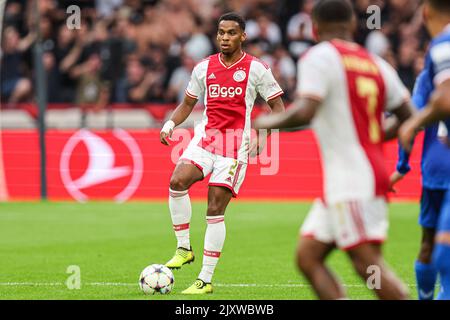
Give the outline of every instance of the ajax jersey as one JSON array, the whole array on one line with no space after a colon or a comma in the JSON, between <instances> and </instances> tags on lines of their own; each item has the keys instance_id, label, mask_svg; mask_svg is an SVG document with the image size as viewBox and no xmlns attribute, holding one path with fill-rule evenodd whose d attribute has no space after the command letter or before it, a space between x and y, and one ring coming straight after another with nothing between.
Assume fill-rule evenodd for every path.
<instances>
[{"instance_id":1,"label":"ajax jersey","mask_svg":"<svg viewBox=\"0 0 450 320\"><path fill-rule=\"evenodd\" d=\"M299 61L297 90L299 95L320 101L321 105L312 123L312 127L318 139L322 160L324 179L324 201L331 203L359 199L363 200L385 197L388 191L389 182L388 173L385 167L382 147L383 139L382 117L384 111L388 111L400 106L409 97L409 93L402 83L394 69L382 59L371 55L359 45L339 40L324 42L310 49Z\"/></svg>"},{"instance_id":2,"label":"ajax jersey","mask_svg":"<svg viewBox=\"0 0 450 320\"><path fill-rule=\"evenodd\" d=\"M222 62L220 53L209 57L197 64L192 73L186 92L187 96L197 99L203 96L205 108L201 122L196 125L193 142L202 148L214 154L233 159L246 163L248 159L248 152L251 134L251 113L258 93L266 102L283 94L282 90L274 78L270 69L267 65L251 55L244 53L238 61L228 67Z\"/></svg>"}]
</instances>

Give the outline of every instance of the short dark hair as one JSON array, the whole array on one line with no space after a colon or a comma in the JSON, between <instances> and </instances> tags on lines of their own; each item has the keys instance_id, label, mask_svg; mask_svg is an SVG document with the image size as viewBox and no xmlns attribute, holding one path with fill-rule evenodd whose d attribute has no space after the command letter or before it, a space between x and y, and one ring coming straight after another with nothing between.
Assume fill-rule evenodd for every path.
<instances>
[{"instance_id":1,"label":"short dark hair","mask_svg":"<svg viewBox=\"0 0 450 320\"><path fill-rule=\"evenodd\" d=\"M439 11L442 11L448 14L450 14L450 1L446 0L426 0L431 6Z\"/></svg>"},{"instance_id":2,"label":"short dark hair","mask_svg":"<svg viewBox=\"0 0 450 320\"><path fill-rule=\"evenodd\" d=\"M234 12L228 12L230 13L226 13L221 16L218 21L218 25L221 21L233 21L237 22L242 30L243 31L245 31L246 23L244 19L238 14Z\"/></svg>"},{"instance_id":3,"label":"short dark hair","mask_svg":"<svg viewBox=\"0 0 450 320\"><path fill-rule=\"evenodd\" d=\"M354 14L352 4L347 0L319 0L315 5L313 9L312 15L314 19L318 22L335 23L350 22L352 19Z\"/></svg>"}]
</instances>

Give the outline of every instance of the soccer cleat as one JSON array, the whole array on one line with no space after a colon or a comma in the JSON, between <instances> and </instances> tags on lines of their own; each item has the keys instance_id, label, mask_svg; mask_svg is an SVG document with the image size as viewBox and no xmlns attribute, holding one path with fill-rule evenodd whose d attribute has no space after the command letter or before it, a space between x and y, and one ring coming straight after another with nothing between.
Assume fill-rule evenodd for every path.
<instances>
[{"instance_id":1,"label":"soccer cleat","mask_svg":"<svg viewBox=\"0 0 450 320\"><path fill-rule=\"evenodd\" d=\"M194 283L193 285L183 291L182 290L182 294L208 294L213 293L213 288L211 283L206 283L202 280L201 279L197 279Z\"/></svg>"},{"instance_id":2,"label":"soccer cleat","mask_svg":"<svg viewBox=\"0 0 450 320\"><path fill-rule=\"evenodd\" d=\"M165 264L168 268L173 269L180 269L182 265L192 263L195 259L194 252L193 254L192 248L192 246L190 250L188 250L184 248L180 247L176 250L175 254L172 259L171 259Z\"/></svg>"}]
</instances>

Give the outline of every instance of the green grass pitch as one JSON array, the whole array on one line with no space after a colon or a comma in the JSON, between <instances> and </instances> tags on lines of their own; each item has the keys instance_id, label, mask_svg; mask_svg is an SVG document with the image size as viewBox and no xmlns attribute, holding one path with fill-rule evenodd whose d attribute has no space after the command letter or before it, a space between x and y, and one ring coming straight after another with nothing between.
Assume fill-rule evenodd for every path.
<instances>
[{"instance_id":1,"label":"green grass pitch","mask_svg":"<svg viewBox=\"0 0 450 320\"><path fill-rule=\"evenodd\" d=\"M222 255L213 278L214 294L197 297L183 296L179 293L193 282L201 268L204 232L206 227L204 202L194 202L191 226L191 242L196 254L196 261L175 272L175 286L171 294L146 296L141 293L137 281L142 268L152 263L165 263L173 254L176 244L166 203L154 203L134 202L123 204L100 202L84 204L68 203L0 203L0 299L239 299L315 299L314 295L304 278L299 275L294 264L294 255L299 227L310 207L309 203L283 202L242 202L238 200L231 203L226 214L227 237ZM389 239L383 250L388 263L409 287L412 298L416 298L416 292L413 266L419 247L420 229L417 223L418 205L398 203L390 205L390 226ZM328 259L329 263L346 286L350 299L373 299L374 295L355 274L346 256L340 252L336 252ZM69 290L65 283L70 274L66 273L69 265L78 265L81 271L81 290Z\"/></svg>"}]
</instances>

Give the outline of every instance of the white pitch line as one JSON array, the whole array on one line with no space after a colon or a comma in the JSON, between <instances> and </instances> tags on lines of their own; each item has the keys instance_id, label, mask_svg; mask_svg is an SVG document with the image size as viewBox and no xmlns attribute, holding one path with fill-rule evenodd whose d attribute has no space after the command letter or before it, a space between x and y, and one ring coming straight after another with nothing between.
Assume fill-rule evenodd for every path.
<instances>
[{"instance_id":1,"label":"white pitch line","mask_svg":"<svg viewBox=\"0 0 450 320\"><path fill-rule=\"evenodd\" d=\"M283 288L296 288L294 287L303 288L309 288L312 286L308 284L243 284L221 283L216 283L215 286L220 287L244 287L265 288L269 287L272 288L276 287ZM64 286L66 283L58 282L52 282L48 283L42 282L0 282L0 286L18 286L16 287L25 286L49 286ZM107 282L91 282L83 283L82 281L81 285L94 286L106 286L104 287L113 286L125 286L123 287L132 286L138 286L138 283L129 283ZM344 287L348 287L363 288L367 286L361 284L343 284ZM416 287L416 284L407 284L408 287Z\"/></svg>"}]
</instances>

